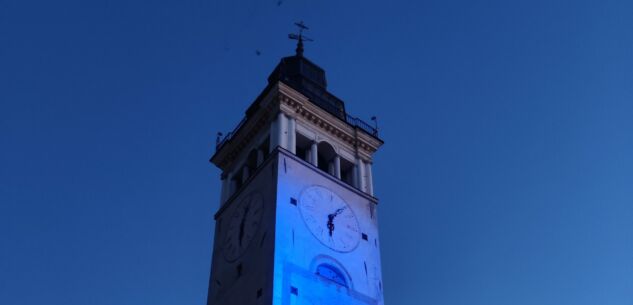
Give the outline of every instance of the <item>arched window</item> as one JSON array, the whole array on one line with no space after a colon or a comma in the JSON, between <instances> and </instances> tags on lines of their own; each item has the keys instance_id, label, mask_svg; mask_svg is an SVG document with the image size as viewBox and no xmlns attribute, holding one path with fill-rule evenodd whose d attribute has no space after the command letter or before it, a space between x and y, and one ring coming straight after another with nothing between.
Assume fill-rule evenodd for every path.
<instances>
[{"instance_id":1,"label":"arched window","mask_svg":"<svg viewBox=\"0 0 633 305\"><path fill-rule=\"evenodd\" d=\"M337 268L329 264L322 264L317 267L317 269L316 273L321 276L334 282L341 286L348 287L347 281L343 273Z\"/></svg>"},{"instance_id":2,"label":"arched window","mask_svg":"<svg viewBox=\"0 0 633 305\"><path fill-rule=\"evenodd\" d=\"M317 149L318 153L318 159L317 163L319 168L324 171L334 176L333 160L336 155L334 148L328 143L324 141L318 143Z\"/></svg>"},{"instance_id":3,"label":"arched window","mask_svg":"<svg viewBox=\"0 0 633 305\"><path fill-rule=\"evenodd\" d=\"M310 153L312 142L309 138L297 132L296 135L296 145L295 149L296 155L307 162L311 162L311 158Z\"/></svg>"},{"instance_id":4,"label":"arched window","mask_svg":"<svg viewBox=\"0 0 633 305\"><path fill-rule=\"evenodd\" d=\"M352 186L355 186L354 175L354 164L350 161L344 158L340 158L340 162L341 180L348 184Z\"/></svg>"}]
</instances>

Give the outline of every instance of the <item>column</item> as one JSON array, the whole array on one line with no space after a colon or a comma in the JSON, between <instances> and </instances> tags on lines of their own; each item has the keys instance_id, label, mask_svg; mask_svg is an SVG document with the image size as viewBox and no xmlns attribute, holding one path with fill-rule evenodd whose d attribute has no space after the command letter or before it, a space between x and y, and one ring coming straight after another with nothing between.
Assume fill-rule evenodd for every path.
<instances>
[{"instance_id":1,"label":"column","mask_svg":"<svg viewBox=\"0 0 633 305\"><path fill-rule=\"evenodd\" d=\"M289 117L288 120L288 139L287 148L291 153L296 154L296 119L293 117Z\"/></svg>"},{"instance_id":2,"label":"column","mask_svg":"<svg viewBox=\"0 0 633 305\"><path fill-rule=\"evenodd\" d=\"M270 139L269 146L269 152L272 152L279 144L279 126L278 119L276 118L271 122L269 135Z\"/></svg>"},{"instance_id":3,"label":"column","mask_svg":"<svg viewBox=\"0 0 633 305\"><path fill-rule=\"evenodd\" d=\"M310 163L315 166L318 166L318 159L317 144L316 142L312 142L311 146L310 155Z\"/></svg>"},{"instance_id":4,"label":"column","mask_svg":"<svg viewBox=\"0 0 633 305\"><path fill-rule=\"evenodd\" d=\"M278 129L278 133L277 137L278 141L278 145L282 148L287 149L288 143L288 135L287 137L288 129L288 124L287 119L284 113L283 112L279 112L277 119Z\"/></svg>"},{"instance_id":5,"label":"column","mask_svg":"<svg viewBox=\"0 0 633 305\"><path fill-rule=\"evenodd\" d=\"M340 162L340 158L337 154L334 158L333 162L334 164L334 176L338 178L339 179L341 179L341 173Z\"/></svg>"},{"instance_id":6,"label":"column","mask_svg":"<svg viewBox=\"0 0 633 305\"><path fill-rule=\"evenodd\" d=\"M223 205L228 198L229 186L228 174L224 173L221 176L221 183L222 181L221 188L221 192L220 205Z\"/></svg>"},{"instance_id":7,"label":"column","mask_svg":"<svg viewBox=\"0 0 633 305\"><path fill-rule=\"evenodd\" d=\"M366 165L367 189L367 193L372 196L374 195L373 186L372 166L372 164L371 162L367 162Z\"/></svg>"},{"instance_id":8,"label":"column","mask_svg":"<svg viewBox=\"0 0 633 305\"><path fill-rule=\"evenodd\" d=\"M264 153L262 149L258 148L257 151L257 167L258 167L263 163L264 159Z\"/></svg>"},{"instance_id":9,"label":"column","mask_svg":"<svg viewBox=\"0 0 633 305\"><path fill-rule=\"evenodd\" d=\"M365 174L365 169L363 160L359 158L357 158L356 163L357 163L355 167L356 171L357 181L357 188L365 193L366 189Z\"/></svg>"},{"instance_id":10,"label":"column","mask_svg":"<svg viewBox=\"0 0 633 305\"><path fill-rule=\"evenodd\" d=\"M227 179L228 179L229 183L228 191L227 195L227 199L231 197L234 192L235 192L237 187L236 188L236 183L234 179L233 178L233 174L230 174Z\"/></svg>"},{"instance_id":11,"label":"column","mask_svg":"<svg viewBox=\"0 0 633 305\"><path fill-rule=\"evenodd\" d=\"M243 183L248 179L250 174L250 170L248 166L244 166L242 170L242 183Z\"/></svg>"}]
</instances>

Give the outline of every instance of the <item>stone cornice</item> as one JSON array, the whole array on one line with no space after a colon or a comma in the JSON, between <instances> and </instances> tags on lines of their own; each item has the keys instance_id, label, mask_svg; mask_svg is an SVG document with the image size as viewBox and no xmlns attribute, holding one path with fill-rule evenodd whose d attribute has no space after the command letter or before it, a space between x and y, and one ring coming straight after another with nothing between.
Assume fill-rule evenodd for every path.
<instances>
[{"instance_id":1,"label":"stone cornice","mask_svg":"<svg viewBox=\"0 0 633 305\"><path fill-rule=\"evenodd\" d=\"M257 137L258 133L263 129L269 128L269 123L276 112L277 106L279 103L275 101L278 94L277 86L268 86L262 93L262 97L257 99L254 103L259 104L258 109L253 116L247 119L244 123L228 141L225 146L224 144L209 160L225 172L231 164L232 161L239 157L243 149L250 145L252 140Z\"/></svg>"},{"instance_id":2,"label":"stone cornice","mask_svg":"<svg viewBox=\"0 0 633 305\"><path fill-rule=\"evenodd\" d=\"M249 146L262 129L267 129L275 114L280 111L301 120L306 121L326 134L353 147L358 155L367 161L371 161L372 155L384 142L368 134L360 128L352 126L313 103L306 97L282 82L277 82L276 84L270 85L263 91L260 97L254 103L256 110L232 136L209 160L224 171L230 167L233 161L239 157L243 150Z\"/></svg>"},{"instance_id":3,"label":"stone cornice","mask_svg":"<svg viewBox=\"0 0 633 305\"><path fill-rule=\"evenodd\" d=\"M384 142L368 134L360 128L352 126L313 103L306 97L292 88L279 81L278 86L280 109L286 113L295 116L299 116L318 128L325 133L338 139L354 147L358 147L358 152L365 160L371 160L371 156Z\"/></svg>"}]
</instances>

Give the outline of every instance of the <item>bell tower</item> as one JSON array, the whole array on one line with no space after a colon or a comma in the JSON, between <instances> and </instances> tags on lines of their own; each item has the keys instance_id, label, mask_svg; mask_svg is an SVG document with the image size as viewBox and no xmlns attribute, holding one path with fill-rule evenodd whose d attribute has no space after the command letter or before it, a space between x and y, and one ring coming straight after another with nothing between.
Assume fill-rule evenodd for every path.
<instances>
[{"instance_id":1,"label":"bell tower","mask_svg":"<svg viewBox=\"0 0 633 305\"><path fill-rule=\"evenodd\" d=\"M283 58L268 78L268 85L248 108L243 119L234 130L218 141L215 154L209 160L221 169L222 188L219 209L215 215L215 236L207 305L330 305L383 304L383 289L381 273L377 215L378 198L374 197L372 173L372 155L383 143L374 127L347 113L344 102L328 92L324 70L303 56L303 42L306 38L301 32L290 37L298 40L297 55Z\"/></svg>"}]
</instances>

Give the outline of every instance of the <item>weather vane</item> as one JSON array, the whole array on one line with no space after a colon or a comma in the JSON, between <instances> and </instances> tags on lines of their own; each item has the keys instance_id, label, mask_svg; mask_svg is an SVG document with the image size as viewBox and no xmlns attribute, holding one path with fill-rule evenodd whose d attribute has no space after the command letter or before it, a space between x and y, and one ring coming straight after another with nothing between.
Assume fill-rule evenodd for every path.
<instances>
[{"instance_id":1,"label":"weather vane","mask_svg":"<svg viewBox=\"0 0 633 305\"><path fill-rule=\"evenodd\" d=\"M303 47L303 41L312 41L314 40L302 34L304 30L309 30L309 28L305 25L303 21L299 21L301 22L297 22L293 23L299 28L299 33L297 34L292 33L288 35L289 39L298 40L296 52L297 56L302 57L303 55L304 48Z\"/></svg>"}]
</instances>

